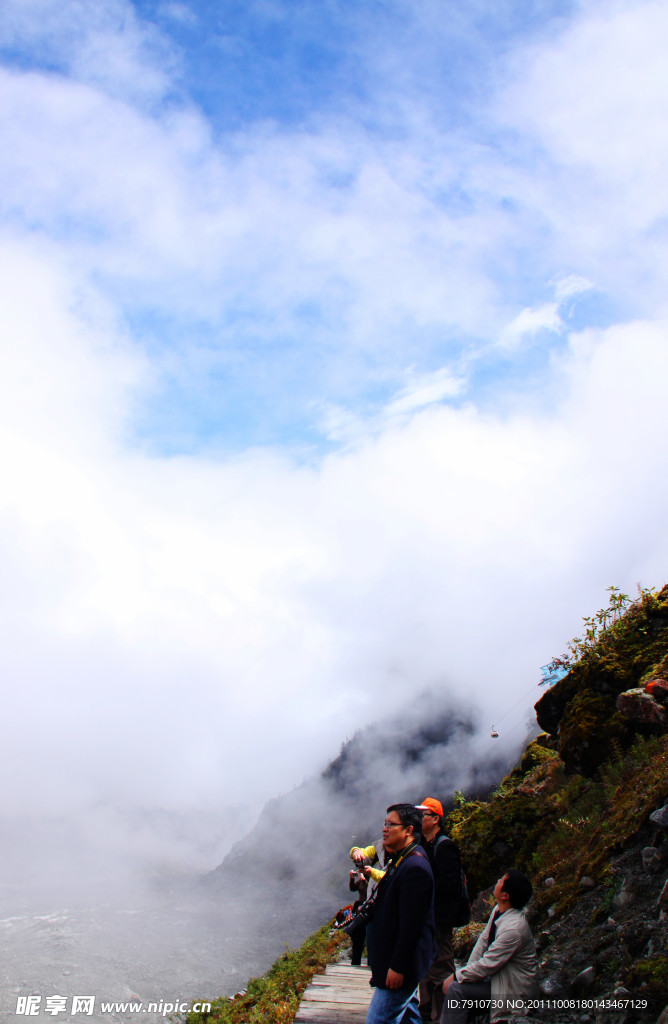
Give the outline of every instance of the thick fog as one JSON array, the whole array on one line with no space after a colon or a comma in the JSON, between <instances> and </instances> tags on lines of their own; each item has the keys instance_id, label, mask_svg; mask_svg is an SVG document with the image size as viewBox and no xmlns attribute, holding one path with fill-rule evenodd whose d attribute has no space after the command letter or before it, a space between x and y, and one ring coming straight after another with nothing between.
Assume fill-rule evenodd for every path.
<instances>
[{"instance_id":1,"label":"thick fog","mask_svg":"<svg viewBox=\"0 0 668 1024\"><path fill-rule=\"evenodd\" d=\"M391 16L381 35L369 5L351 21L343 10L337 43L366 102L354 102L324 64L325 93L300 92L301 116L290 105L293 67L283 66L250 115L239 92L225 91L228 123L188 62L212 30L205 5L144 5L106 0L84 19L75 0L9 0L0 15L3 154L0 199L0 465L0 599L5 698L0 728L6 775L2 796L3 841L9 878L45 871L40 830L54 836L53 873L81 858L86 875L128 863L174 871L205 870L219 862L265 801L323 767L344 739L425 688L471 702L482 740L496 724L503 744L521 733L544 665L579 631L580 619L605 603L607 586L663 585L667 575L664 384L667 374L664 240L657 228L665 216L665 75L656 74L668 21L662 4L582 5L565 17L558 4L527 25L500 7L483 30L472 14L446 20L420 4L410 19L411 47ZM273 4L274 32L329 33ZM259 5L234 30L248 47L262 45L254 31L271 13ZM474 76L452 76L442 54L460 55L465 43ZM447 124L426 75L462 122ZM620 53L633 73L618 104ZM58 855L69 835L77 853Z\"/></svg>"},{"instance_id":2,"label":"thick fog","mask_svg":"<svg viewBox=\"0 0 668 1024\"><path fill-rule=\"evenodd\" d=\"M252 832L236 845L208 881L214 886L247 881L270 888L287 883L298 885L303 895L319 905L329 898L331 908L342 895L348 853L352 845L368 845L379 838L388 805L403 802L418 804L428 795L441 800L446 811L453 806L457 788L477 797L486 796L517 758L518 750L539 731L535 723L519 736L519 745L499 744L489 734L484 741L476 733L476 711L463 700L453 700L436 691L415 692L397 712L381 715L373 725L357 731L325 769L288 793L268 802Z\"/></svg>"},{"instance_id":3,"label":"thick fog","mask_svg":"<svg viewBox=\"0 0 668 1024\"><path fill-rule=\"evenodd\" d=\"M119 1015L104 1004L161 1001L182 1009L192 1000L230 994L245 986L249 975L261 974L288 944L297 945L351 899L347 885L350 845L377 840L387 804L398 801L421 801L425 795L437 795L448 805L457 782L480 794L501 777L513 752L500 750L489 736L486 747L475 743L475 711L464 702L451 701L434 691L412 695L396 715L381 715L373 726L357 731L325 769L248 816L249 831L214 871L179 873L149 856L140 865L137 842L129 855L121 849L108 807L87 830L65 819L13 825L15 860L22 849L30 876L0 885L0 955L5 973L0 989L0 1015L8 1020L23 999L40 998L43 1017L56 995L71 1005L74 997L96 994L95 1020L113 1020ZM120 837L126 838L133 824L136 841L141 833L152 837L154 856L170 832L177 837L185 822L156 814L121 822ZM169 1013L160 1006L151 1014L121 1010L123 1018L158 1021ZM109 848L91 843L105 821L108 827Z\"/></svg>"},{"instance_id":4,"label":"thick fog","mask_svg":"<svg viewBox=\"0 0 668 1024\"><path fill-rule=\"evenodd\" d=\"M5 446L2 618L6 697L0 728L8 777L3 793L4 842L21 848L17 870L30 871L23 821L75 821L84 851L91 842L105 856L158 861L177 870L215 865L264 801L325 765L343 739L425 687L466 699L477 708L482 737L496 724L503 738L522 724L539 691L540 668L579 630L580 616L603 605L610 582L633 594L636 583L662 585L665 563L662 389L668 366L668 348L658 328L631 326L597 334L565 359L560 408L550 417L540 410L503 419L471 410L433 409L308 469L271 454L251 454L217 462L205 457L155 459L94 439L97 418L82 400L106 381L104 365L80 351L87 372L67 385L75 391L67 408L87 451L43 422L39 439L13 434ZM22 351L35 360L46 333L36 328ZM624 422L609 440L609 410L623 409ZM47 376L57 356L39 352Z\"/></svg>"}]
</instances>

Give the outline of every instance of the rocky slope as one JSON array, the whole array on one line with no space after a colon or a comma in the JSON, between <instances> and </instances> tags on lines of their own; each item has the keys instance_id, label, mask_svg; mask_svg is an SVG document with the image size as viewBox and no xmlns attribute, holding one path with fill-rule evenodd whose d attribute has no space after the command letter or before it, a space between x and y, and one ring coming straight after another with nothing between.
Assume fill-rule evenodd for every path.
<instances>
[{"instance_id":1,"label":"rocky slope","mask_svg":"<svg viewBox=\"0 0 668 1024\"><path fill-rule=\"evenodd\" d=\"M535 894L529 912L540 952L542 997L558 1004L529 1019L602 1024L651 1024L668 1022L668 729L668 587L657 594L646 592L621 615L598 614L603 626L573 644L578 658L565 666L570 670L536 705L538 721L547 731L528 746L517 767L507 776L488 800L462 800L449 817L448 830L459 842L475 888L482 888L512 865L523 868L534 880ZM462 929L460 943L469 938Z\"/></svg>"}]
</instances>

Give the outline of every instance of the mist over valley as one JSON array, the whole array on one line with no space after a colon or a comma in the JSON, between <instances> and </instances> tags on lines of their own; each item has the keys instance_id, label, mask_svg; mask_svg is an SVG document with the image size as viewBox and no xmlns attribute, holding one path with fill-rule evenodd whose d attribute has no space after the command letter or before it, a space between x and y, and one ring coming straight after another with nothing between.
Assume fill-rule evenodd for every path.
<instances>
[{"instance_id":1,"label":"mist over valley","mask_svg":"<svg viewBox=\"0 0 668 1024\"><path fill-rule=\"evenodd\" d=\"M263 973L287 945L296 946L351 899L347 884L349 847L377 839L388 803L435 794L448 804L456 787L484 793L504 772L512 755L481 747L472 710L455 710L446 695L425 691L398 712L355 734L321 773L268 802L259 813L249 808L248 818L256 823L210 871L186 873L149 871L149 864L105 858L103 844L88 849L66 821L13 822L15 837L31 838L23 848L23 879L0 887L0 950L3 978L0 1006L5 1019L13 1018L18 997L37 993L45 997L96 994L98 1011L102 1001L183 1001L232 994L245 986L249 977ZM185 825L176 818L154 813L146 816L145 827L170 824L175 834ZM164 1016L141 1013L141 1019L158 1022ZM205 835L206 822L189 822Z\"/></svg>"}]
</instances>

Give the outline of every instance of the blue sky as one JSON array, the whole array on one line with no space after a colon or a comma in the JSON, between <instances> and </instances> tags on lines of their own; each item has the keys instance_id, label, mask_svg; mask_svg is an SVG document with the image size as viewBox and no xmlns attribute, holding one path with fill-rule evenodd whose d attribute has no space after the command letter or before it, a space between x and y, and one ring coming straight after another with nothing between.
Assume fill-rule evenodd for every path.
<instances>
[{"instance_id":1,"label":"blue sky","mask_svg":"<svg viewBox=\"0 0 668 1024\"><path fill-rule=\"evenodd\" d=\"M408 687L442 687L477 706L483 740L506 706L520 704L510 732L518 737L543 666L578 632L580 618L602 604L607 586L662 585L666 572L664 437L668 250L667 7L655 0L582 0L578 2L136 3L126 0L6 0L0 11L0 455L4 485L0 554L3 643L16 687L2 728L16 773L16 806L83 808L93 800L187 809L224 805L232 822L250 792L258 802L315 770L348 732L401 702ZM265 756L238 781L236 767L249 733L261 737ZM163 737L181 730L198 737L175 762ZM37 755L26 742L27 720L37 739Z\"/></svg>"},{"instance_id":2,"label":"blue sky","mask_svg":"<svg viewBox=\"0 0 668 1024\"><path fill-rule=\"evenodd\" d=\"M118 135L98 157L109 176L107 197L98 196L90 181L66 195L66 181L40 204L20 196L9 215L69 247L86 247L91 280L111 297L136 347L146 351L154 369L152 384L127 429L156 452L192 451L214 444L227 450L274 443L328 450L320 412L327 403L344 404L362 416L404 388L406 376L466 367L467 394L491 397L484 381L522 378L533 388L543 386L542 358L522 350L500 360L488 350L522 309L552 301L556 280L588 270L580 254L564 258L546 210L523 190L522 178L538 169L548 179L555 170L532 133L520 133L503 107L504 92L515 85L518 59L569 30L568 7L562 4L136 4L118 2L99 5L8 4L3 33L7 69L39 75L61 93L62 119L40 157L50 161L61 130L96 148L100 124L111 115ZM148 199L154 222L170 218L188 253L181 260L176 237L168 254L157 237L143 238L141 189L151 189L131 163L132 136L137 130L151 150L157 192ZM108 244L136 246L149 264L165 259L164 272L104 260ZM113 191L123 192L124 179L135 182L138 199L116 224ZM82 121L65 105L86 90L91 109ZM581 298L574 296L567 314L572 327L586 325ZM538 337L545 351L563 341L554 330ZM113 182L114 153L124 165Z\"/></svg>"}]
</instances>

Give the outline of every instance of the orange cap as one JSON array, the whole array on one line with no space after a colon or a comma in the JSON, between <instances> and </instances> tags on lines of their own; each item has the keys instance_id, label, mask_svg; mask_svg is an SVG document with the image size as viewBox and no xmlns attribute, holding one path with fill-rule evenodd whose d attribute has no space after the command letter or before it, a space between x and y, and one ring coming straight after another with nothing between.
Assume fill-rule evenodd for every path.
<instances>
[{"instance_id":1,"label":"orange cap","mask_svg":"<svg viewBox=\"0 0 668 1024\"><path fill-rule=\"evenodd\" d=\"M417 809L423 810L428 810L436 813L439 817L443 817L443 809L441 803L436 798L428 797L423 800L422 805L418 805Z\"/></svg>"}]
</instances>

